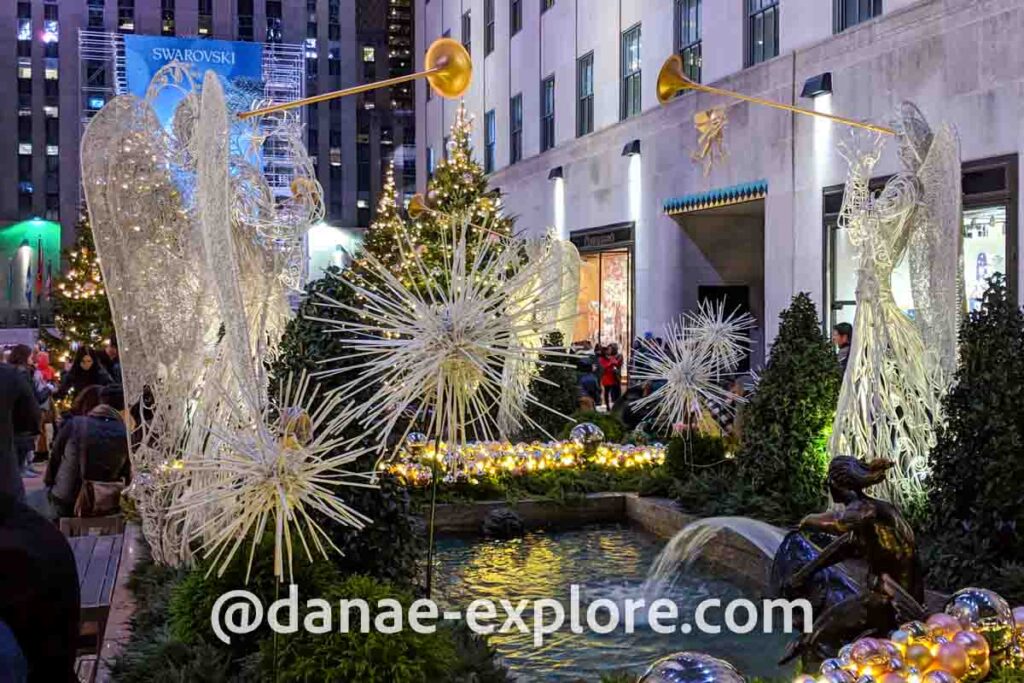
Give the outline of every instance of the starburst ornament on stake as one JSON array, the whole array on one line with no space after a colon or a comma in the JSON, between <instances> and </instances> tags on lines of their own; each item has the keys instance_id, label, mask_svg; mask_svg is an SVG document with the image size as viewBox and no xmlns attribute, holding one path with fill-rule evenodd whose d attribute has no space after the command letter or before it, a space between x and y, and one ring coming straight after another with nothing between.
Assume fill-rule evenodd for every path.
<instances>
[{"instance_id":1,"label":"starburst ornament on stake","mask_svg":"<svg viewBox=\"0 0 1024 683\"><path fill-rule=\"evenodd\" d=\"M666 327L664 346L646 339L638 353L634 378L640 382L661 383L652 393L636 402L637 409L651 408L654 423L667 428L678 423L699 424L707 409L714 404L722 410L729 410L731 401L739 398L721 385L723 376L733 370L741 359L749 344L747 332L755 323L748 313L725 314L724 302L702 304L696 313L670 323Z\"/></svg>"},{"instance_id":2,"label":"starburst ornament on stake","mask_svg":"<svg viewBox=\"0 0 1024 683\"><path fill-rule=\"evenodd\" d=\"M561 301L546 294L561 283L562 274L526 257L519 239L501 239L492 232L472 239L470 227L463 218L451 217L446 257L441 274L429 278L427 265L415 249L408 252L423 285L406 284L374 256L364 255L364 271L358 283L343 273L340 280L353 290L362 306L354 307L322 294L322 307L354 314L351 319L314 318L342 337L341 343L349 352L345 357L325 360L324 365L357 362L323 371L321 375L353 374L341 390L349 396L374 387L357 409L360 419L383 445L411 410L413 419L401 435L403 440L415 421L423 420L426 433L447 443L464 444L469 438L488 439L506 436L498 422L495 407L501 405L512 423L533 424L524 407L529 403L540 405L529 393L529 382L506 382L502 374L510 361L524 367L549 362L538 359L538 351L558 356L559 350L545 350L526 341L544 333L548 324L557 321Z\"/></svg>"},{"instance_id":3,"label":"starburst ornament on stake","mask_svg":"<svg viewBox=\"0 0 1024 683\"><path fill-rule=\"evenodd\" d=\"M277 404L267 404L258 416L250 415L246 405L232 402L233 392L226 390L216 408L195 418L209 438L199 454L186 454L182 465L183 475L193 483L170 508L170 516L185 520L186 536L201 544L200 553L212 560L210 570L222 575L247 540L250 544L246 577L247 582L255 552L269 524L274 530L274 574L280 580L293 575L294 540L296 536L308 561L313 561L313 550L326 558L329 547L341 553L320 524L324 520L361 529L370 519L345 504L335 491L342 486L373 487L372 473L355 473L345 468L369 449L355 448L341 436L352 415L343 409L342 394L336 390L323 395L304 372L297 380L290 376L281 385Z\"/></svg>"}]
</instances>

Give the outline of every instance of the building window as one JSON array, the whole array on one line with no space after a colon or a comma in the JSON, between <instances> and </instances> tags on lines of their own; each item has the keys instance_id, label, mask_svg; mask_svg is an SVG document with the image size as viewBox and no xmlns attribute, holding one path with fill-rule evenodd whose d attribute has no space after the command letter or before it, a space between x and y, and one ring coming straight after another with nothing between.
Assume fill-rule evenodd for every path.
<instances>
[{"instance_id":1,"label":"building window","mask_svg":"<svg viewBox=\"0 0 1024 683\"><path fill-rule=\"evenodd\" d=\"M688 78L695 82L701 82L701 63L702 59L701 32L701 0L675 0L676 50L682 59L684 72Z\"/></svg>"},{"instance_id":2,"label":"building window","mask_svg":"<svg viewBox=\"0 0 1024 683\"><path fill-rule=\"evenodd\" d=\"M509 123L510 137L510 164L513 164L522 159L522 131L523 125L522 94L520 93L511 98L510 103Z\"/></svg>"},{"instance_id":3,"label":"building window","mask_svg":"<svg viewBox=\"0 0 1024 683\"><path fill-rule=\"evenodd\" d=\"M779 55L779 15L778 0L747 0L748 17L747 24L747 62L748 66L761 63Z\"/></svg>"},{"instance_id":4,"label":"building window","mask_svg":"<svg viewBox=\"0 0 1024 683\"><path fill-rule=\"evenodd\" d=\"M484 47L485 51L485 56L493 52L495 44L495 4L494 0L484 0L485 28L485 32L484 37L485 43Z\"/></svg>"},{"instance_id":5,"label":"building window","mask_svg":"<svg viewBox=\"0 0 1024 683\"><path fill-rule=\"evenodd\" d=\"M282 30L282 19L268 16L266 20L267 21L266 38L266 43L281 43L283 35Z\"/></svg>"},{"instance_id":6,"label":"building window","mask_svg":"<svg viewBox=\"0 0 1024 683\"><path fill-rule=\"evenodd\" d=\"M426 161L427 173L428 179L432 179L434 175L435 169L435 160L434 151L432 147L428 147L426 151Z\"/></svg>"},{"instance_id":7,"label":"building window","mask_svg":"<svg viewBox=\"0 0 1024 683\"><path fill-rule=\"evenodd\" d=\"M134 17L135 4L134 0L118 0L118 32L127 33L133 33L135 28Z\"/></svg>"},{"instance_id":8,"label":"building window","mask_svg":"<svg viewBox=\"0 0 1024 683\"><path fill-rule=\"evenodd\" d=\"M161 35L174 35L175 31L175 0L161 0Z\"/></svg>"},{"instance_id":9,"label":"building window","mask_svg":"<svg viewBox=\"0 0 1024 683\"><path fill-rule=\"evenodd\" d=\"M515 35L522 29L522 0L510 0L510 37Z\"/></svg>"},{"instance_id":10,"label":"building window","mask_svg":"<svg viewBox=\"0 0 1024 683\"><path fill-rule=\"evenodd\" d=\"M102 0L89 0L87 11L87 27L90 29L102 29L104 26L104 19L103 15L104 11Z\"/></svg>"},{"instance_id":11,"label":"building window","mask_svg":"<svg viewBox=\"0 0 1024 683\"><path fill-rule=\"evenodd\" d=\"M252 41L254 36L253 31L253 0L237 0L237 31L238 39L244 41Z\"/></svg>"},{"instance_id":12,"label":"building window","mask_svg":"<svg viewBox=\"0 0 1024 683\"><path fill-rule=\"evenodd\" d=\"M621 42L621 97L620 118L626 119L641 112L641 28L638 24L622 33Z\"/></svg>"},{"instance_id":13,"label":"building window","mask_svg":"<svg viewBox=\"0 0 1024 683\"><path fill-rule=\"evenodd\" d=\"M493 109L485 113L485 142L484 165L485 173L491 173L495 170L496 162L495 156L496 148L496 116Z\"/></svg>"},{"instance_id":14,"label":"building window","mask_svg":"<svg viewBox=\"0 0 1024 683\"><path fill-rule=\"evenodd\" d=\"M555 0L541 0L541 13L545 12L553 7L555 3Z\"/></svg>"},{"instance_id":15,"label":"building window","mask_svg":"<svg viewBox=\"0 0 1024 683\"><path fill-rule=\"evenodd\" d=\"M57 80L59 76L59 63L57 58L46 58L44 62L44 78L47 80Z\"/></svg>"},{"instance_id":16,"label":"building window","mask_svg":"<svg viewBox=\"0 0 1024 683\"><path fill-rule=\"evenodd\" d=\"M212 0L198 0L198 32L200 36L209 36L212 32L213 23L212 10Z\"/></svg>"},{"instance_id":17,"label":"building window","mask_svg":"<svg viewBox=\"0 0 1024 683\"><path fill-rule=\"evenodd\" d=\"M19 155L32 155L32 146L31 142L21 142L18 146L18 151Z\"/></svg>"},{"instance_id":18,"label":"building window","mask_svg":"<svg viewBox=\"0 0 1024 683\"><path fill-rule=\"evenodd\" d=\"M583 136L594 131L594 54L591 52L577 59L577 136Z\"/></svg>"},{"instance_id":19,"label":"building window","mask_svg":"<svg viewBox=\"0 0 1024 683\"><path fill-rule=\"evenodd\" d=\"M541 86L541 112L540 123L541 135L540 144L542 153L555 146L555 77L552 75L542 81Z\"/></svg>"},{"instance_id":20,"label":"building window","mask_svg":"<svg viewBox=\"0 0 1024 683\"><path fill-rule=\"evenodd\" d=\"M461 18L461 42L467 52L471 53L471 15L470 11L466 11Z\"/></svg>"},{"instance_id":21,"label":"building window","mask_svg":"<svg viewBox=\"0 0 1024 683\"><path fill-rule=\"evenodd\" d=\"M371 63L375 62L375 50L374 46L363 46L362 51L362 56L363 62L367 63Z\"/></svg>"},{"instance_id":22,"label":"building window","mask_svg":"<svg viewBox=\"0 0 1024 683\"><path fill-rule=\"evenodd\" d=\"M882 15L882 0L834 0L834 32L838 33L867 20Z\"/></svg>"},{"instance_id":23,"label":"building window","mask_svg":"<svg viewBox=\"0 0 1024 683\"><path fill-rule=\"evenodd\" d=\"M961 277L968 311L979 310L989 278L998 273L1004 274L1012 297L1017 295L1017 189L1018 160L1016 155L978 161L966 162L962 165L963 212L962 216L963 262ZM841 322L853 323L856 310L857 252L838 220L843 200L843 186L824 189L823 205L826 252L824 283L828 303L827 324L829 328ZM899 308L913 317L914 306L909 265L909 258L905 258L893 271L892 280L893 297ZM885 178L872 179L871 190L877 190L884 186Z\"/></svg>"}]
</instances>

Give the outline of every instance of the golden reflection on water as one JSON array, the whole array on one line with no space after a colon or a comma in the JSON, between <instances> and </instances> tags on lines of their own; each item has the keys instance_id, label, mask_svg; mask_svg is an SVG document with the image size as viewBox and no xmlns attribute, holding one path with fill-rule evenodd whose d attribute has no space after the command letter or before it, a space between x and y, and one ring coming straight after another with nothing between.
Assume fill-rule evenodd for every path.
<instances>
[{"instance_id":1,"label":"golden reflection on water","mask_svg":"<svg viewBox=\"0 0 1024 683\"><path fill-rule=\"evenodd\" d=\"M447 607L463 609L475 599L507 600L515 604L524 599L552 598L561 601L568 614L571 584L580 585L582 612L594 598L612 598L617 604L626 597L642 597L640 587L663 542L637 530L615 526L547 533L530 533L512 540L441 539L438 546L436 576L439 600ZM607 635L570 633L567 622L561 631L550 634L540 646L534 645L532 634L495 632L487 638L510 667L517 683L540 681L570 682L600 679L600 674L624 670L640 673L656 658L679 650L694 649L729 658L749 675L777 675L774 665L786 639L754 634L746 637L659 635L647 630L628 635L618 631ZM695 575L681 576L677 592L670 597L689 615L700 600L711 597L727 600L740 594L728 584ZM506 615L499 605L495 627L500 627ZM532 623L532 608L522 614L526 623Z\"/></svg>"}]
</instances>

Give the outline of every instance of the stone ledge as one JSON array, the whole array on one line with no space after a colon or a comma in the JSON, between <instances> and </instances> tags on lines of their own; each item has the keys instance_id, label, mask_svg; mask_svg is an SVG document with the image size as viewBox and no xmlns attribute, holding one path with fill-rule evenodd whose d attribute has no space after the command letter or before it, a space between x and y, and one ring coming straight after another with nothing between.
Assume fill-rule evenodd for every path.
<instances>
[{"instance_id":1,"label":"stone ledge","mask_svg":"<svg viewBox=\"0 0 1024 683\"><path fill-rule=\"evenodd\" d=\"M569 528L596 523L614 523L626 520L625 507L626 503L625 494L617 493L599 493L588 495L578 502L568 504L542 499L526 499L518 501L484 501L461 503L438 504L435 517L435 528L437 532L455 534L479 534L484 520L489 513L498 509L511 509L520 516L526 529Z\"/></svg>"}]
</instances>

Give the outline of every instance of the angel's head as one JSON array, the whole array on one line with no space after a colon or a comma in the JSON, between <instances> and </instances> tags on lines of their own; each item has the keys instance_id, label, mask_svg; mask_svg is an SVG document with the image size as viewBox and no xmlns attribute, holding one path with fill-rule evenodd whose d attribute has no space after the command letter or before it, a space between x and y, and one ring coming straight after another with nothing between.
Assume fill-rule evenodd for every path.
<instances>
[{"instance_id":1,"label":"angel's head","mask_svg":"<svg viewBox=\"0 0 1024 683\"><path fill-rule=\"evenodd\" d=\"M900 105L894 125L899 141L898 155L907 170L915 172L921 167L930 149L934 136L933 132L918 107L910 102L904 102Z\"/></svg>"}]
</instances>

